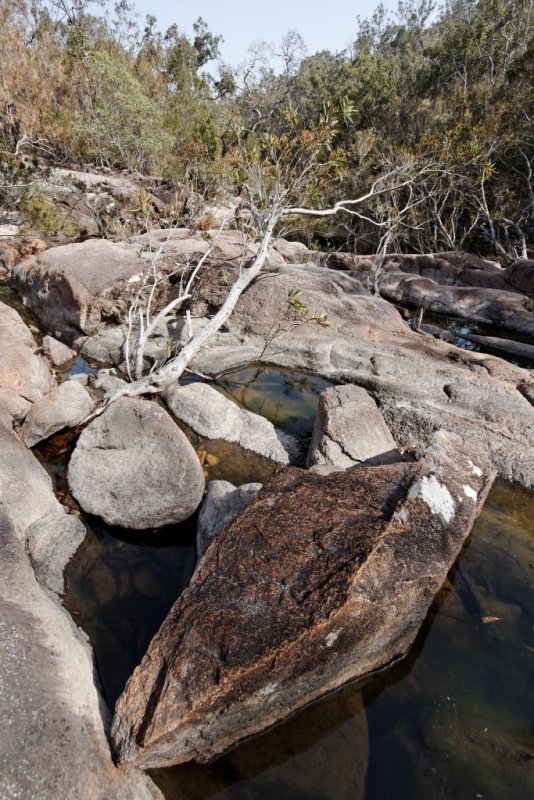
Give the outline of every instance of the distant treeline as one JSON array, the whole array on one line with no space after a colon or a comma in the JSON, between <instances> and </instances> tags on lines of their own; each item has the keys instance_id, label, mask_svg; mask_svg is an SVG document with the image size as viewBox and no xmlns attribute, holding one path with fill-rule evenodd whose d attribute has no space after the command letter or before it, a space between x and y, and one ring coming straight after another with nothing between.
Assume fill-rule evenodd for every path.
<instances>
[{"instance_id":1,"label":"distant treeline","mask_svg":"<svg viewBox=\"0 0 534 800\"><path fill-rule=\"evenodd\" d=\"M290 114L292 127L314 132L327 114L336 116L335 148L338 167L335 180L310 190L309 202L319 205L362 193L378 174L403 164L429 167L419 199L395 235L395 249L436 250L470 247L511 257L526 255L528 242L534 241L534 0L453 0L437 11L433 0L401 0L395 15L380 5L368 19L343 19L346 30L355 29L351 49L338 54L326 50L306 57L298 32L287 34L274 55L266 46L256 45L238 70L220 62L220 39L200 18L189 36L176 24L161 33L153 16L141 23L132 3L120 0L109 15L99 3L86 0L0 0L0 153L4 204L16 202L11 186L25 186L37 164L126 169L192 183L196 190L212 196L223 187L238 193L242 188L236 152L252 152L271 137L282 137ZM345 242L363 249L376 247L380 231L357 216L344 221ZM327 238L330 230L323 223L317 230Z\"/></svg>"}]
</instances>

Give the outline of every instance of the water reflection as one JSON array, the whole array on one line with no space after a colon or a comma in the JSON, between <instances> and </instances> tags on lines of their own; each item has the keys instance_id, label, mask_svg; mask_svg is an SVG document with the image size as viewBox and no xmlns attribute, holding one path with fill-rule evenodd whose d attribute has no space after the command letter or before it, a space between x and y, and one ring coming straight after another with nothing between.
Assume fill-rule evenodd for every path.
<instances>
[{"instance_id":1,"label":"water reflection","mask_svg":"<svg viewBox=\"0 0 534 800\"><path fill-rule=\"evenodd\" d=\"M319 395L332 384L327 380L302 372L260 367L251 367L222 375L218 382L222 389L243 407L265 417L278 427L299 438L305 438L311 435L317 410Z\"/></svg>"}]
</instances>

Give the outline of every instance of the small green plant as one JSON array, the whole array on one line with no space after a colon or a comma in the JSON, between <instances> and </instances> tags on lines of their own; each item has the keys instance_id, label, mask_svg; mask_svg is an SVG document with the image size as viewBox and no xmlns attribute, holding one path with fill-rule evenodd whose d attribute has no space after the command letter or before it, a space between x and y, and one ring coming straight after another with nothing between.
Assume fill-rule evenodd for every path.
<instances>
[{"instance_id":1,"label":"small green plant","mask_svg":"<svg viewBox=\"0 0 534 800\"><path fill-rule=\"evenodd\" d=\"M322 327L329 327L329 322L326 313L318 314L312 313L310 309L301 298L300 291L299 289L291 288L286 288L285 291L287 305L306 321L315 323Z\"/></svg>"},{"instance_id":2,"label":"small green plant","mask_svg":"<svg viewBox=\"0 0 534 800\"><path fill-rule=\"evenodd\" d=\"M226 285L228 285L230 276L230 274L227 270L223 269L221 269L218 274L222 282Z\"/></svg>"},{"instance_id":3,"label":"small green plant","mask_svg":"<svg viewBox=\"0 0 534 800\"><path fill-rule=\"evenodd\" d=\"M19 205L19 209L23 222L21 233L34 233L46 236L55 236L61 234L72 238L80 234L79 226L73 221L63 218L53 204L51 203L38 191L30 191L22 196Z\"/></svg>"}]
</instances>

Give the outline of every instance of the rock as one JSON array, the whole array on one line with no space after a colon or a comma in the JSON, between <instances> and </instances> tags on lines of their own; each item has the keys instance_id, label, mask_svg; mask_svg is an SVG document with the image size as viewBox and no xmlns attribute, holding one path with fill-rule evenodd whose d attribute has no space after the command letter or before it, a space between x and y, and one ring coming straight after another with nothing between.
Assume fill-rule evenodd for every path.
<instances>
[{"instance_id":1,"label":"rock","mask_svg":"<svg viewBox=\"0 0 534 800\"><path fill-rule=\"evenodd\" d=\"M106 394L111 393L125 385L125 381L112 371L107 369L99 370L92 382L92 387L105 393Z\"/></svg>"},{"instance_id":2,"label":"rock","mask_svg":"<svg viewBox=\"0 0 534 800\"><path fill-rule=\"evenodd\" d=\"M77 382L66 381L32 406L25 419L21 431L22 440L31 448L60 430L76 427L88 417L93 407L93 401L86 389Z\"/></svg>"},{"instance_id":3,"label":"rock","mask_svg":"<svg viewBox=\"0 0 534 800\"><path fill-rule=\"evenodd\" d=\"M59 509L55 509L50 513L27 528L28 550L35 574L38 580L51 591L61 597L64 593L64 588L63 570L86 536L86 529L80 518L73 514L67 516L64 511Z\"/></svg>"},{"instance_id":4,"label":"rock","mask_svg":"<svg viewBox=\"0 0 534 800\"><path fill-rule=\"evenodd\" d=\"M455 346L412 331L391 304L378 297L368 295L359 281L345 273L320 267L294 265L279 268L275 273L265 273L242 295L225 331L213 337L190 366L208 376L254 363L309 371L337 383L353 383L366 389L378 403L382 414L398 446L422 452L439 427L459 434L463 439L490 453L503 479L534 488L534 376L530 372L483 353L461 350ZM329 326L324 328L312 323L298 326L272 340L272 329L285 313L285 289L289 286L300 290L303 302L316 312L328 314Z\"/></svg>"},{"instance_id":5,"label":"rock","mask_svg":"<svg viewBox=\"0 0 534 800\"><path fill-rule=\"evenodd\" d=\"M112 363L116 365L120 364L123 359L123 351L127 336L127 330L125 326L119 325L107 325L96 333L90 336L77 338L73 343L82 355L97 362L104 363Z\"/></svg>"},{"instance_id":6,"label":"rock","mask_svg":"<svg viewBox=\"0 0 534 800\"><path fill-rule=\"evenodd\" d=\"M449 286L439 285L430 279L396 272L386 274L380 281L380 294L390 301L412 308L421 308L434 313L454 316L489 325L523 336L534 337L534 300L524 295L502 289Z\"/></svg>"},{"instance_id":7,"label":"rock","mask_svg":"<svg viewBox=\"0 0 534 800\"><path fill-rule=\"evenodd\" d=\"M202 500L205 483L202 468L191 445L163 408L153 402L120 397L101 415L88 425L79 438L68 467L68 482L73 495L86 512L101 517L109 524L137 530L161 527L183 521L192 515Z\"/></svg>"},{"instance_id":8,"label":"rock","mask_svg":"<svg viewBox=\"0 0 534 800\"><path fill-rule=\"evenodd\" d=\"M25 304L37 315L48 331L54 334L74 338L83 333L91 333L97 330L102 318L119 320L128 308L135 284L127 281L143 271L147 266L132 247L102 239L91 239L84 242L59 246L21 262L13 271L14 284Z\"/></svg>"},{"instance_id":9,"label":"rock","mask_svg":"<svg viewBox=\"0 0 534 800\"><path fill-rule=\"evenodd\" d=\"M66 381L70 381L78 383L83 387L87 387L89 383L89 375L86 373L74 373L76 374L69 375L66 379Z\"/></svg>"},{"instance_id":10,"label":"rock","mask_svg":"<svg viewBox=\"0 0 534 800\"><path fill-rule=\"evenodd\" d=\"M375 402L365 389L351 385L329 387L321 395L308 458L308 467L318 465L343 469L365 462L369 464L393 463L402 459L394 440Z\"/></svg>"},{"instance_id":11,"label":"rock","mask_svg":"<svg viewBox=\"0 0 534 800\"><path fill-rule=\"evenodd\" d=\"M515 262L505 269L503 275L504 286L518 292L522 292L534 299L534 260L521 260Z\"/></svg>"},{"instance_id":12,"label":"rock","mask_svg":"<svg viewBox=\"0 0 534 800\"><path fill-rule=\"evenodd\" d=\"M275 428L267 419L244 409L240 409L238 405L207 384L199 383L192 383L184 386L177 384L171 386L163 392L163 399L173 414L200 435L209 439L225 441L238 444L245 449L261 455L281 464L301 464L303 455L301 443L294 437Z\"/></svg>"},{"instance_id":13,"label":"rock","mask_svg":"<svg viewBox=\"0 0 534 800\"><path fill-rule=\"evenodd\" d=\"M71 348L60 342L52 337L47 335L43 339L42 346L45 354L54 366L59 367L65 366L69 362L74 359L76 354Z\"/></svg>"},{"instance_id":14,"label":"rock","mask_svg":"<svg viewBox=\"0 0 534 800\"><path fill-rule=\"evenodd\" d=\"M54 382L46 360L35 353L37 345L31 333L15 310L0 302L0 406L7 410L16 419L22 418L32 404L53 388Z\"/></svg>"},{"instance_id":15,"label":"rock","mask_svg":"<svg viewBox=\"0 0 534 800\"><path fill-rule=\"evenodd\" d=\"M149 768L190 761L207 762L249 736L269 728L316 699L401 657L409 648L480 510L495 474L484 453L466 445L459 437L440 431L419 464L403 463L358 469L323 477L290 467L275 475L247 508L225 528L206 553L189 586L172 609L116 704L111 736L120 762Z\"/></svg>"},{"instance_id":16,"label":"rock","mask_svg":"<svg viewBox=\"0 0 534 800\"><path fill-rule=\"evenodd\" d=\"M40 571L40 579L50 588L58 588L64 566L61 561L70 557L67 539L75 547L77 538L72 536L72 518L65 514L54 496L50 477L12 430L10 421L0 412L0 603L0 724L2 797L11 800L45 800L75 797L79 800L161 800L161 794L146 776L134 770L119 770L114 766L106 736L105 705L96 688L92 653L82 633L76 628L67 612L37 581L26 552L26 540L29 534ZM43 547L40 530L53 537L59 553L52 555L53 542L49 539L50 547ZM45 550L52 557L40 559Z\"/></svg>"},{"instance_id":17,"label":"rock","mask_svg":"<svg viewBox=\"0 0 534 800\"><path fill-rule=\"evenodd\" d=\"M237 488L226 480L215 480L208 483L207 491L199 513L197 529L197 555L199 560L210 544L232 519L251 502L262 487L262 483L253 483L245 484Z\"/></svg>"}]
</instances>

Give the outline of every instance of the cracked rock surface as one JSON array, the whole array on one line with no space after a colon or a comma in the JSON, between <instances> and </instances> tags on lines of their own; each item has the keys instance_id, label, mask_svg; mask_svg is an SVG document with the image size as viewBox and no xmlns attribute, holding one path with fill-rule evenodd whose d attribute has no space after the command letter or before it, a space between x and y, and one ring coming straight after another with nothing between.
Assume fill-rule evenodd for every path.
<instances>
[{"instance_id":1,"label":"cracked rock surface","mask_svg":"<svg viewBox=\"0 0 534 800\"><path fill-rule=\"evenodd\" d=\"M420 462L361 468L324 477L291 467L275 475L244 511L229 524L208 549L190 585L175 604L117 703L111 734L119 761L145 767L158 767L194 760L205 763L249 736L269 728L302 707L353 679L362 677L404 655L412 643L432 601L471 528L495 475L486 455L454 435L440 431Z\"/></svg>"}]
</instances>

